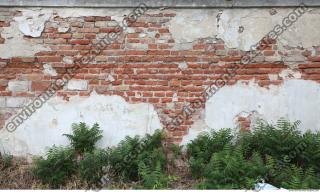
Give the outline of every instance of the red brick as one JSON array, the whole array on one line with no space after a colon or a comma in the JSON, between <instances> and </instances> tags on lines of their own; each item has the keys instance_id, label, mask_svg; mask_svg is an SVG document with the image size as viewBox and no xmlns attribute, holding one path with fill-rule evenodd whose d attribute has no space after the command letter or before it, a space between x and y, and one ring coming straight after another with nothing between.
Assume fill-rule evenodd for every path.
<instances>
[{"instance_id":1,"label":"red brick","mask_svg":"<svg viewBox=\"0 0 320 192\"><path fill-rule=\"evenodd\" d=\"M166 50L151 50L147 51L148 55L170 55L170 51Z\"/></svg>"},{"instance_id":2,"label":"red brick","mask_svg":"<svg viewBox=\"0 0 320 192\"><path fill-rule=\"evenodd\" d=\"M71 50L72 49L72 45L57 45L55 46L51 46L49 47L53 50Z\"/></svg>"},{"instance_id":3,"label":"red brick","mask_svg":"<svg viewBox=\"0 0 320 192\"><path fill-rule=\"evenodd\" d=\"M84 21L89 22L94 22L95 21L95 17L91 16L87 17L84 17Z\"/></svg>"},{"instance_id":4,"label":"red brick","mask_svg":"<svg viewBox=\"0 0 320 192\"><path fill-rule=\"evenodd\" d=\"M98 28L81 28L77 30L77 32L82 33L98 33L100 29Z\"/></svg>"},{"instance_id":5,"label":"red brick","mask_svg":"<svg viewBox=\"0 0 320 192\"><path fill-rule=\"evenodd\" d=\"M275 53L275 51L265 51L263 52L265 56L273 56Z\"/></svg>"},{"instance_id":6,"label":"red brick","mask_svg":"<svg viewBox=\"0 0 320 192\"><path fill-rule=\"evenodd\" d=\"M24 57L26 58L21 57L23 58L13 58L12 57L11 62L19 62L30 63L35 62L35 58L33 57L28 57L30 58Z\"/></svg>"},{"instance_id":7,"label":"red brick","mask_svg":"<svg viewBox=\"0 0 320 192\"><path fill-rule=\"evenodd\" d=\"M161 100L158 98L148 98L147 102L152 103L157 103Z\"/></svg>"},{"instance_id":8,"label":"red brick","mask_svg":"<svg viewBox=\"0 0 320 192\"><path fill-rule=\"evenodd\" d=\"M161 103L171 103L172 102L172 98L161 98Z\"/></svg>"},{"instance_id":9,"label":"red brick","mask_svg":"<svg viewBox=\"0 0 320 192\"><path fill-rule=\"evenodd\" d=\"M157 45L155 44L149 44L148 47L150 49L157 49Z\"/></svg>"},{"instance_id":10,"label":"red brick","mask_svg":"<svg viewBox=\"0 0 320 192\"><path fill-rule=\"evenodd\" d=\"M100 28L98 32L103 33L111 33L111 32L115 33L119 33L120 32L119 29L112 27L108 28Z\"/></svg>"},{"instance_id":11,"label":"red brick","mask_svg":"<svg viewBox=\"0 0 320 192\"><path fill-rule=\"evenodd\" d=\"M143 97L152 97L153 96L153 92L144 92L142 93Z\"/></svg>"},{"instance_id":12,"label":"red brick","mask_svg":"<svg viewBox=\"0 0 320 192\"><path fill-rule=\"evenodd\" d=\"M131 34L127 34L127 38L139 38L139 33L129 33Z\"/></svg>"},{"instance_id":13,"label":"red brick","mask_svg":"<svg viewBox=\"0 0 320 192\"><path fill-rule=\"evenodd\" d=\"M196 44L198 45L194 45L193 48L193 49L197 50L201 49L205 49L206 47L206 45L202 44Z\"/></svg>"},{"instance_id":14,"label":"red brick","mask_svg":"<svg viewBox=\"0 0 320 192\"><path fill-rule=\"evenodd\" d=\"M159 33L169 33L169 29L159 29L159 31L158 29Z\"/></svg>"},{"instance_id":15,"label":"red brick","mask_svg":"<svg viewBox=\"0 0 320 192\"><path fill-rule=\"evenodd\" d=\"M320 56L317 56L313 57L308 57L309 60L315 62L320 62Z\"/></svg>"},{"instance_id":16,"label":"red brick","mask_svg":"<svg viewBox=\"0 0 320 192\"><path fill-rule=\"evenodd\" d=\"M92 46L86 45L76 45L72 48L75 50L91 50L92 48Z\"/></svg>"},{"instance_id":17,"label":"red brick","mask_svg":"<svg viewBox=\"0 0 320 192\"><path fill-rule=\"evenodd\" d=\"M33 91L44 91L48 89L50 87L51 83L52 82L37 81L33 81L31 87Z\"/></svg>"},{"instance_id":18,"label":"red brick","mask_svg":"<svg viewBox=\"0 0 320 192\"><path fill-rule=\"evenodd\" d=\"M80 39L82 40L78 39L80 40L71 40L68 42L75 45L79 44L77 45L87 45L91 43L91 41L86 39Z\"/></svg>"},{"instance_id":19,"label":"red brick","mask_svg":"<svg viewBox=\"0 0 320 192\"><path fill-rule=\"evenodd\" d=\"M88 39L95 39L96 38L96 34L92 33L87 33L89 34L85 34L85 38Z\"/></svg>"},{"instance_id":20,"label":"red brick","mask_svg":"<svg viewBox=\"0 0 320 192\"><path fill-rule=\"evenodd\" d=\"M109 16L102 17L98 16L96 16L95 19L95 21L111 21L111 17Z\"/></svg>"},{"instance_id":21,"label":"red brick","mask_svg":"<svg viewBox=\"0 0 320 192\"><path fill-rule=\"evenodd\" d=\"M52 56L56 55L57 52L55 51L41 51L43 52L39 52L34 55L36 56Z\"/></svg>"},{"instance_id":22,"label":"red brick","mask_svg":"<svg viewBox=\"0 0 320 192\"><path fill-rule=\"evenodd\" d=\"M61 33L57 34L53 33L54 34L49 34L48 37L51 38L57 38L70 39L72 36L73 35L69 33L59 34Z\"/></svg>"},{"instance_id":23,"label":"red brick","mask_svg":"<svg viewBox=\"0 0 320 192\"><path fill-rule=\"evenodd\" d=\"M0 21L0 27L9 27L10 25L10 23L5 21Z\"/></svg>"},{"instance_id":24,"label":"red brick","mask_svg":"<svg viewBox=\"0 0 320 192\"><path fill-rule=\"evenodd\" d=\"M55 39L46 39L45 38L44 43L49 44L66 44L67 40L62 38L59 38Z\"/></svg>"},{"instance_id":25,"label":"red brick","mask_svg":"<svg viewBox=\"0 0 320 192\"><path fill-rule=\"evenodd\" d=\"M39 62L59 62L63 59L61 57L53 56L48 56L44 57L38 57L37 60Z\"/></svg>"}]
</instances>

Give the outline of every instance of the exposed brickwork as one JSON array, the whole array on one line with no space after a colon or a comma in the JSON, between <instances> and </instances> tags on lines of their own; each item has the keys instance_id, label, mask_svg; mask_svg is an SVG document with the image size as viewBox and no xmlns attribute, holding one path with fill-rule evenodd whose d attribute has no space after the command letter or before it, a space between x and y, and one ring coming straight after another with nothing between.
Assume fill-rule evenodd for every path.
<instances>
[{"instance_id":1,"label":"exposed brickwork","mask_svg":"<svg viewBox=\"0 0 320 192\"><path fill-rule=\"evenodd\" d=\"M246 131L250 130L251 120L250 118L240 117L238 117L238 122L240 127L239 127L241 131Z\"/></svg>"},{"instance_id":2,"label":"exposed brickwork","mask_svg":"<svg viewBox=\"0 0 320 192\"><path fill-rule=\"evenodd\" d=\"M192 49L186 50L174 49L175 43L166 24L174 17L175 13L157 14L147 14L140 18L116 41L98 55L92 63L86 65L82 65L70 84L56 94L67 99L73 95L87 96L94 90L100 94L121 96L131 103L145 102L154 104L164 125L173 117L180 113L184 104L195 100L207 86L214 82L221 74L225 74L235 63L239 63L241 57L245 52L233 49L228 49L220 39L214 43L207 43L206 39L200 39L193 43ZM7 65L0 70L0 127L4 125L5 120L27 101L42 93L54 80L61 77L72 64L64 62L66 56L74 58L84 55L93 55L90 50L98 49L94 45L108 33L116 31L109 15L105 17L81 17L64 19L56 17L54 22L70 24L70 29L63 33L59 32L53 21L47 22L41 37L37 38L25 37L26 40L33 41L44 44L50 47L52 51L40 52L33 57L22 57L6 59L2 59L0 54L0 64ZM285 53L278 51L276 41L265 49L255 62L244 66L238 70L234 79L230 81L230 85L240 80L246 82L254 79L260 86L279 85L284 80L278 75L283 70L290 64L283 62L280 58L289 54L306 59L301 63L296 63L297 70L302 74L302 78L320 82L320 48L315 46L315 51L300 49L290 49ZM188 133L189 126L194 122L190 119L174 131L169 133L170 142L180 142L183 136ZM57 73L56 77L42 72L45 64L50 64ZM9 25L9 21L2 21L0 15L0 29ZM244 129L248 129L247 122L243 121L245 125ZM108 80L110 74L115 81ZM270 79L270 75L274 75L275 78ZM6 42L0 38L0 43Z\"/></svg>"}]
</instances>

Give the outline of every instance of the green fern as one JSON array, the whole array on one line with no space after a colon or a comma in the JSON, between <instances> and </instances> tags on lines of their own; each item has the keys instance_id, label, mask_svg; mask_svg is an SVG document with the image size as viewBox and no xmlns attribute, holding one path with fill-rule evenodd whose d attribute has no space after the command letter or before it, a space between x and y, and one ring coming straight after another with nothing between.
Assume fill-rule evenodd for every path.
<instances>
[{"instance_id":1,"label":"green fern","mask_svg":"<svg viewBox=\"0 0 320 192\"><path fill-rule=\"evenodd\" d=\"M135 137L127 137L116 146L116 147L109 149L109 163L114 173L120 180L129 181L139 181L142 175L146 175L138 172L143 169L143 164L151 170L159 170L155 168L160 164L161 170L163 173L166 162L166 158L162 144L162 140L164 136L162 131L157 131L152 135L147 134L145 137L141 138L137 136Z\"/></svg>"},{"instance_id":2,"label":"green fern","mask_svg":"<svg viewBox=\"0 0 320 192\"><path fill-rule=\"evenodd\" d=\"M82 154L86 152L91 152L95 149L95 145L97 141L99 141L102 137L102 131L97 123L96 123L90 128L83 122L82 122L78 124L72 124L72 134L62 134L65 136L70 140L71 144L71 145L78 153Z\"/></svg>"},{"instance_id":3,"label":"green fern","mask_svg":"<svg viewBox=\"0 0 320 192\"><path fill-rule=\"evenodd\" d=\"M281 185L283 188L292 189L317 189L320 187L319 180L320 182L319 178L317 178L313 169L311 168L304 170L300 167L299 167L292 165L286 169L284 173L287 177L286 181L283 181Z\"/></svg>"},{"instance_id":4,"label":"green fern","mask_svg":"<svg viewBox=\"0 0 320 192\"><path fill-rule=\"evenodd\" d=\"M32 171L36 178L40 179L43 183L48 183L51 187L56 188L65 183L66 179L70 177L75 171L77 166L77 164L75 160L75 154L73 149L66 147L59 147L53 146L53 147L49 149L47 153L47 157L45 158L42 157L35 159L32 169Z\"/></svg>"},{"instance_id":5,"label":"green fern","mask_svg":"<svg viewBox=\"0 0 320 192\"><path fill-rule=\"evenodd\" d=\"M254 150L255 151L259 152L262 156L269 155L273 157L278 160L282 160L286 158L295 148L300 143L302 139L302 135L298 128L300 121L296 121L293 123L291 123L286 120L282 118L277 121L276 125L269 124L262 121L249 133L241 134L241 132L237 142L245 146L246 151L246 155L250 156ZM296 156L290 160L292 161L296 161Z\"/></svg>"},{"instance_id":6,"label":"green fern","mask_svg":"<svg viewBox=\"0 0 320 192\"><path fill-rule=\"evenodd\" d=\"M213 131L213 136L208 133L201 135L193 141L187 147L189 158L189 163L192 173L199 178L204 178L203 182L199 183L198 187L202 189L231 189L252 188L254 183L259 179L262 179L269 183L279 187L298 189L313 188L319 188L320 170L320 133L312 133L309 131L303 134L299 130L300 121L296 121L292 123L281 117L275 125L261 121L253 130L239 133L234 135L228 134L217 134ZM219 135L223 138L216 137L214 135Z\"/></svg>"},{"instance_id":7,"label":"green fern","mask_svg":"<svg viewBox=\"0 0 320 192\"><path fill-rule=\"evenodd\" d=\"M245 159L243 149L240 147L234 147L230 145L226 145L222 151L213 154L211 160L205 169L204 175L205 179L205 185L207 189L249 189L253 188L255 182L258 177L262 177L268 172L268 168L264 164L263 160L258 153L254 153L250 159Z\"/></svg>"},{"instance_id":8,"label":"green fern","mask_svg":"<svg viewBox=\"0 0 320 192\"><path fill-rule=\"evenodd\" d=\"M315 171L319 173L320 171L320 133L313 133L309 131L307 131L307 132L303 134L302 141L297 145L295 149L297 152L297 164L305 168L310 167L314 169Z\"/></svg>"},{"instance_id":9,"label":"green fern","mask_svg":"<svg viewBox=\"0 0 320 192\"><path fill-rule=\"evenodd\" d=\"M168 177L164 174L162 169L161 162L157 160L156 165L157 166L153 167L147 166L144 162L140 162L138 166L139 175L141 176L143 184L143 187L147 189L160 189L167 188L168 186Z\"/></svg>"},{"instance_id":10,"label":"green fern","mask_svg":"<svg viewBox=\"0 0 320 192\"><path fill-rule=\"evenodd\" d=\"M79 163L79 168L80 176L81 180L86 181L91 184L93 184L98 183L101 179L103 175L103 167L107 165L108 163L108 157L109 155L107 151L99 149L100 150L95 150L91 153L85 153L83 158Z\"/></svg>"},{"instance_id":11,"label":"green fern","mask_svg":"<svg viewBox=\"0 0 320 192\"><path fill-rule=\"evenodd\" d=\"M231 129L221 129L220 131L216 132L217 131L212 131L209 133L204 133L197 137L197 138L187 145L187 152L190 159L189 162L192 174L195 177L199 177L204 174L203 173L205 168L205 166L210 160L213 153L220 151L226 146L224 145L230 144L233 138L232 134L231 133Z\"/></svg>"},{"instance_id":12,"label":"green fern","mask_svg":"<svg viewBox=\"0 0 320 192\"><path fill-rule=\"evenodd\" d=\"M118 146L112 149L109 149L110 157L109 162L112 167L112 169L119 178L120 179L137 181L138 179L138 164L136 155L138 155L139 151L138 151L140 143L140 138L138 136L131 138L132 137L127 137L118 144Z\"/></svg>"}]
</instances>

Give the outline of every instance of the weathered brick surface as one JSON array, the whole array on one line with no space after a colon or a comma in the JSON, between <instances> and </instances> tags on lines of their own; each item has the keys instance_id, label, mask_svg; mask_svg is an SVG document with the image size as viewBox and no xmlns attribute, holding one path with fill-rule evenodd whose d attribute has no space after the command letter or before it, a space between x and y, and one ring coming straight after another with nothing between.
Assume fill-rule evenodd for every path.
<instances>
[{"instance_id":1,"label":"weathered brick surface","mask_svg":"<svg viewBox=\"0 0 320 192\"><path fill-rule=\"evenodd\" d=\"M11 80L13 81L9 81L8 86L8 90L14 92L28 92L30 89L30 81L21 81Z\"/></svg>"},{"instance_id":2,"label":"weathered brick surface","mask_svg":"<svg viewBox=\"0 0 320 192\"><path fill-rule=\"evenodd\" d=\"M84 80L70 80L67 85L67 89L69 90L73 90L84 91L88 89L88 82Z\"/></svg>"},{"instance_id":3,"label":"weathered brick surface","mask_svg":"<svg viewBox=\"0 0 320 192\"><path fill-rule=\"evenodd\" d=\"M207 87L236 64L240 62L241 57L245 52L234 49L228 49L220 39L213 43L207 43L206 39L200 39L196 42L188 44L177 44L171 36L170 31L165 25L176 15L172 14L147 14L141 17L124 32L127 35L120 35L118 39L103 50L96 56L89 50L98 50L96 43L109 33L115 31L114 24L110 16L100 17L54 18L59 21L70 24L70 29L64 33L58 31L51 22L47 22L45 29L40 38L46 46L50 47L52 51L39 52L33 57L23 57L6 59L0 58L0 63L5 66L0 71L0 107L4 108L4 101L8 110L22 107L27 98L33 98L43 91L69 68L73 66L73 62L64 62L65 57L76 59L77 56L94 56L94 60L88 64L83 64L65 88L58 91L57 95L67 98L74 95L87 96L94 90L100 94L121 96L131 103L147 102L153 104L156 108L163 124L166 125L168 121L180 113L184 104L195 101ZM284 81L278 74L289 66L280 57L285 53L278 51L276 42L272 42L252 63L242 66L228 85L232 85L238 81L247 81L254 80L261 86L278 85ZM320 82L320 60L319 51L310 52L305 49L293 50L291 59L298 58L300 63L296 65L298 70L304 79ZM169 132L170 140L178 143L187 132L193 121L191 117L174 131ZM57 77L43 73L43 65L50 64L57 73ZM8 26L11 21L0 21L0 28ZM9 116L1 117L3 122ZM319 46L314 48L320 50ZM109 74L113 77L111 81ZM6 101L2 100L6 96Z\"/></svg>"}]
</instances>

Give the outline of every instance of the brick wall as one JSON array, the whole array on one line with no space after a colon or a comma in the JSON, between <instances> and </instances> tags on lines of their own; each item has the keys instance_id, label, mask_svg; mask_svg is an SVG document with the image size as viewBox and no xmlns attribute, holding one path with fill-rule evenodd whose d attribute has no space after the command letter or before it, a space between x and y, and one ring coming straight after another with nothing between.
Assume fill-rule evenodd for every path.
<instances>
[{"instance_id":1,"label":"brick wall","mask_svg":"<svg viewBox=\"0 0 320 192\"><path fill-rule=\"evenodd\" d=\"M163 125L164 125L181 112L184 105L193 101L199 97L205 88L240 61L241 57L248 52L237 49L229 49L221 39L213 39L214 41L208 43L208 39L202 39L192 42L192 48L183 50L178 47L168 27L168 22L177 16L174 11L167 11L163 13L147 13L141 17L134 23L130 25L127 31L123 33L118 40L106 48L90 64L83 64L66 87L56 93L66 100L75 95L87 97L95 90L98 94L109 95L118 95L124 98L128 103L150 103L154 105ZM45 28L42 33L41 37L32 37L24 36L25 40L30 41L47 46L52 50L39 52L29 57L0 58L0 106L0 127L4 127L6 121L20 109L24 104L43 92L56 79L60 78L78 57L93 54L89 51L98 48L94 45L108 33L114 31L113 22L110 14L103 17L87 16L63 18L57 17L45 23ZM306 60L302 62L295 62L295 67L293 71L300 72L302 79L320 82L320 47L314 47L314 52L300 47L296 48L288 47L285 52L278 50L278 42L272 42L255 61L243 66L237 71L237 75L230 81L228 86L234 84L238 81L247 82L254 80L259 86L267 88L271 85L282 85L284 78L280 74L285 70L292 69L290 65L279 58L288 55L296 57L302 57ZM188 133L190 126L194 123L191 117L174 130L168 131L170 141L178 143ZM15 16L20 15L18 10L0 8L0 30L9 26ZM56 22L67 24L68 28L65 32L59 32ZM0 36L0 43L4 44L6 40ZM199 115L200 111L192 116ZM293 78L289 74L287 78Z\"/></svg>"}]
</instances>

